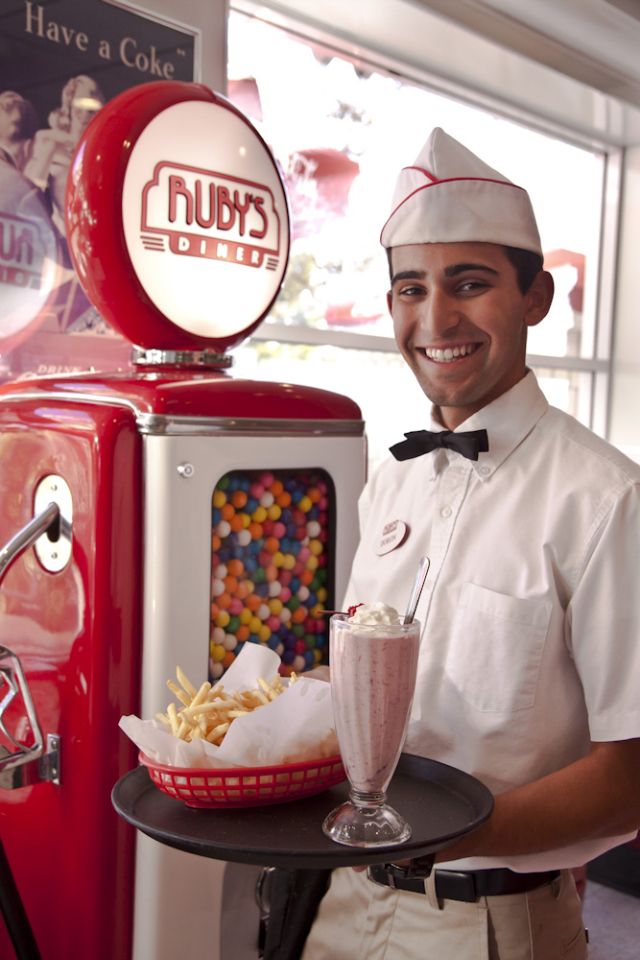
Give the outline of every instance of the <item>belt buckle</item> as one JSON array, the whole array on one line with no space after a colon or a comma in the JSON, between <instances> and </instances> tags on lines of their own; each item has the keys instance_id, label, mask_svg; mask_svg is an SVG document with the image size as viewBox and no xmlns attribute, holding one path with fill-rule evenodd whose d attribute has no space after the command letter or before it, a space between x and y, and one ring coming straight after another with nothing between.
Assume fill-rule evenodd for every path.
<instances>
[{"instance_id":1,"label":"belt buckle","mask_svg":"<svg viewBox=\"0 0 640 960\"><path fill-rule=\"evenodd\" d=\"M399 866L395 869L402 871L400 875L404 878L413 879L427 879L430 875L432 871L435 858L434 854L410 860L406 866Z\"/></svg>"},{"instance_id":2,"label":"belt buckle","mask_svg":"<svg viewBox=\"0 0 640 960\"><path fill-rule=\"evenodd\" d=\"M469 872L446 870L437 870L435 877L435 888L436 896L440 899L451 899L463 902L475 903L478 899L474 873ZM439 890L439 878L442 882Z\"/></svg>"}]
</instances>

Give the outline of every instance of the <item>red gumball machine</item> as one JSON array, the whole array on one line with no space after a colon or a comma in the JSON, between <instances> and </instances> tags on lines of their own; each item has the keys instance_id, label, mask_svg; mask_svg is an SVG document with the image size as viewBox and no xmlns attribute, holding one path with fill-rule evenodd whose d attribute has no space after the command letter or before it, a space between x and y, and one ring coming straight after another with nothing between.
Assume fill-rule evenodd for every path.
<instances>
[{"instance_id":1,"label":"red gumball machine","mask_svg":"<svg viewBox=\"0 0 640 960\"><path fill-rule=\"evenodd\" d=\"M160 82L134 88L114 99L97 115L77 148L69 183L67 233L76 269L87 295L107 320L135 345L131 372L21 381L0 388L0 649L0 815L4 879L0 955L55 960L167 960L188 950L221 960L257 957L256 869L184 854L139 835L116 815L109 802L112 785L136 763L135 749L117 727L121 715L154 716L170 699L165 686L178 664L193 680L218 679L246 643L265 643L280 654L284 674L327 661L327 623L320 611L341 601L357 536L356 502L365 477L365 443L360 411L350 399L322 390L233 378L226 350L244 339L268 312L280 288L289 255L289 218L283 183L272 156L256 130L228 101L200 85Z\"/></svg>"}]
</instances>

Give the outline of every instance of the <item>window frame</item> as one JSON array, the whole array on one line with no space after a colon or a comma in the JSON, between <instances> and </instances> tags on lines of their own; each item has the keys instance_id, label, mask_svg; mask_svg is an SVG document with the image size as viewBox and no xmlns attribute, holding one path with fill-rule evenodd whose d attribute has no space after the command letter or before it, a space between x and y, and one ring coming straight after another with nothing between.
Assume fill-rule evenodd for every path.
<instances>
[{"instance_id":1,"label":"window frame","mask_svg":"<svg viewBox=\"0 0 640 960\"><path fill-rule=\"evenodd\" d=\"M318 43L349 60L356 61L373 70L405 79L430 91L494 113L504 118L574 146L603 153L604 159L600 229L598 241L599 257L595 282L593 347L591 357L568 357L527 353L527 363L532 368L587 374L591 379L588 406L584 421L595 432L607 438L610 430L616 273L622 194L623 149L591 135L583 135L548 116L534 114L506 99L500 100L479 88L475 90L450 78L446 78L414 63L389 56L358 43L357 48L344 34L292 16L272 0L258 3L253 0L230 0L229 11L247 15L289 33L303 42ZM251 340L318 346L324 345L396 354L397 348L394 338L344 330L314 328L271 321L267 317L261 326L252 333Z\"/></svg>"}]
</instances>

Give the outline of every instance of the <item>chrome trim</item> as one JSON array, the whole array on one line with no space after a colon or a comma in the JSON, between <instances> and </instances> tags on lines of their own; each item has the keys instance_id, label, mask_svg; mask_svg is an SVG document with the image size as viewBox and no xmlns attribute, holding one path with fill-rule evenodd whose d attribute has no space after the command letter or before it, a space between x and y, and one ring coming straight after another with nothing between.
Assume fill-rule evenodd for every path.
<instances>
[{"instance_id":1,"label":"chrome trim","mask_svg":"<svg viewBox=\"0 0 640 960\"><path fill-rule=\"evenodd\" d=\"M141 414L139 408L131 401L123 397L114 395L83 393L74 391L25 391L20 393L0 395L0 408L5 401L42 400L47 402L55 401L92 403L96 404L118 406L124 407L130 410L137 419Z\"/></svg>"},{"instance_id":2,"label":"chrome trim","mask_svg":"<svg viewBox=\"0 0 640 960\"><path fill-rule=\"evenodd\" d=\"M42 479L37 485L34 500L34 512L39 513L46 504L58 506L57 523L44 532L34 543L34 550L44 569L52 573L57 573L64 569L70 560L72 553L72 545L73 501L71 491L67 482L61 475L51 474Z\"/></svg>"},{"instance_id":3,"label":"chrome trim","mask_svg":"<svg viewBox=\"0 0 640 960\"><path fill-rule=\"evenodd\" d=\"M278 437L287 436L305 437L316 436L361 436L364 432L364 422L360 420L338 420L266 419L221 417L215 418L172 416L153 414L142 414L137 417L138 427L141 433L146 435L185 436L232 436L240 434L246 436Z\"/></svg>"},{"instance_id":4,"label":"chrome trim","mask_svg":"<svg viewBox=\"0 0 640 960\"><path fill-rule=\"evenodd\" d=\"M0 408L5 401L33 400L46 402L57 401L108 405L124 407L133 413L140 433L147 435L177 435L204 436L213 434L219 436L245 435L274 436L363 436L365 424L363 420L340 420L270 419L219 417L187 417L143 412L132 401L120 396L63 391L55 392L26 391L21 393L0 395Z\"/></svg>"},{"instance_id":5,"label":"chrome trim","mask_svg":"<svg viewBox=\"0 0 640 960\"><path fill-rule=\"evenodd\" d=\"M159 367L163 366L205 369L226 369L231 367L234 361L232 356L208 350L165 350L153 348L146 349L134 346L132 353L132 362L136 365Z\"/></svg>"}]
</instances>

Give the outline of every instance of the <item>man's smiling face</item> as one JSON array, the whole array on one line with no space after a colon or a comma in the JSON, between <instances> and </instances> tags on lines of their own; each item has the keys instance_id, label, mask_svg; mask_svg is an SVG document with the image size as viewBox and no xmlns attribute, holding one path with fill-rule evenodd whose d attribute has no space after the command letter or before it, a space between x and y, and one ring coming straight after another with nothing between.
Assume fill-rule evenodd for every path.
<instances>
[{"instance_id":1,"label":"man's smiling face","mask_svg":"<svg viewBox=\"0 0 640 960\"><path fill-rule=\"evenodd\" d=\"M487 243L465 243L419 244L395 247L391 250L392 284L387 298L398 346L426 395L439 409L443 424L452 430L474 413L511 388L526 374L526 328L539 322L547 313L552 297L552 282L549 274L540 271L527 293L520 290L515 269L501 246Z\"/></svg>"}]
</instances>

